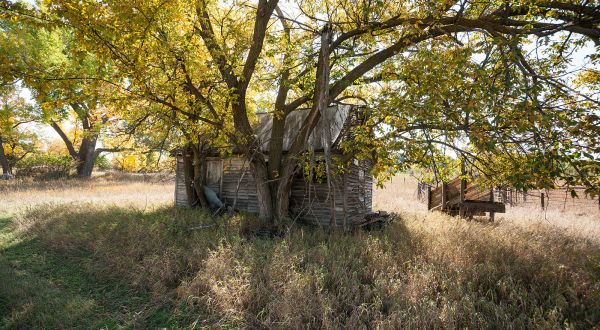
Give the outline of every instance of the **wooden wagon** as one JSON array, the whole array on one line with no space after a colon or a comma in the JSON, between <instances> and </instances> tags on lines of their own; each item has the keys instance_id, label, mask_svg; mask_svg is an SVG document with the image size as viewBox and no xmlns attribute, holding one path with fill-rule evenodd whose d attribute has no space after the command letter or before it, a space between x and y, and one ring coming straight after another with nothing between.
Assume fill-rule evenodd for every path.
<instances>
[{"instance_id":1,"label":"wooden wagon","mask_svg":"<svg viewBox=\"0 0 600 330\"><path fill-rule=\"evenodd\" d=\"M475 183L470 183L459 177L449 182L445 182L437 188L433 188L429 187L427 195L427 204L428 210L435 211L441 211L453 215L459 215L463 217L471 218L476 215L482 215L489 212L490 219L493 220L495 213L505 213L505 203L494 201L494 193L493 189L487 189Z\"/></svg>"}]
</instances>

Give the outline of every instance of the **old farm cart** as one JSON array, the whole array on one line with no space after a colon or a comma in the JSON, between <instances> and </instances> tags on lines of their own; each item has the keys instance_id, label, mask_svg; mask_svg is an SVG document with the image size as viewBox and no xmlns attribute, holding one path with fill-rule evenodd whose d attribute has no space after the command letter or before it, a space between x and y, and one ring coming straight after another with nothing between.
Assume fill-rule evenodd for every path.
<instances>
[{"instance_id":1,"label":"old farm cart","mask_svg":"<svg viewBox=\"0 0 600 330\"><path fill-rule=\"evenodd\" d=\"M445 182L441 185L435 188L428 186L426 196L428 210L433 211L439 211L453 215L458 215L462 217L471 218L477 215L483 215L487 212L493 221L495 213L505 213L505 203L494 201L494 193L493 189L487 189L475 183L470 183L459 177L449 182Z\"/></svg>"}]
</instances>

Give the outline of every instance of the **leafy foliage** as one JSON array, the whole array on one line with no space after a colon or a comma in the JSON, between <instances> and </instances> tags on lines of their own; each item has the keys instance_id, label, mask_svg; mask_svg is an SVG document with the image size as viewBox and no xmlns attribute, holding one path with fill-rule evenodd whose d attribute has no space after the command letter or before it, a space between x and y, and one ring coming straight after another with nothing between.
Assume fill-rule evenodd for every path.
<instances>
[{"instance_id":1,"label":"leafy foliage","mask_svg":"<svg viewBox=\"0 0 600 330\"><path fill-rule=\"evenodd\" d=\"M17 170L17 175L26 177L27 176L33 177L50 178L66 177L73 168L73 162L69 156L59 156L39 153L24 158L18 165Z\"/></svg>"},{"instance_id":2,"label":"leafy foliage","mask_svg":"<svg viewBox=\"0 0 600 330\"><path fill-rule=\"evenodd\" d=\"M29 130L25 129L24 125L32 122L39 115L39 111L37 107L26 103L24 98L19 95L19 91L14 85L8 85L0 88L0 135L1 147L4 148L4 154L10 168L14 166L25 157L38 150L39 144L37 136Z\"/></svg>"},{"instance_id":3,"label":"leafy foliage","mask_svg":"<svg viewBox=\"0 0 600 330\"><path fill-rule=\"evenodd\" d=\"M257 187L264 206L263 215L271 216L270 206L280 202L271 192L284 195L306 149L306 142L320 116L318 99L325 94L327 104L347 102L359 106L353 115L351 138L340 147L351 157L375 161L374 172L383 180L394 172L417 164L430 169L432 180L442 180L454 174L458 158L466 160L472 172L491 185L509 184L523 188L551 187L557 184L585 185L592 191L598 191L598 65L597 46L600 42L599 9L594 3L531 1L526 2L464 1L425 2L391 1L350 1L341 0L286 2L261 0L256 3L212 1L80 1L48 0L41 3L40 10L26 10L16 5L8 7L7 16L54 27L43 38L50 41L57 32L66 36L63 51L74 65L63 65L65 72L95 76L69 88L68 100L85 89L82 95L95 96L100 85L118 97L124 131L150 135L154 141L170 141L177 145L200 144L231 152L231 146L251 160L251 169L258 182L270 182L270 190ZM281 144L286 115L303 107L310 107L310 115L296 135L291 150L284 154ZM260 152L252 127L257 111L273 113L274 119L268 158ZM322 59L321 46L327 42L330 55ZM48 60L61 62L64 57L56 55ZM331 42L320 37L331 32ZM321 89L321 77L330 77ZM275 208L286 213L285 204ZM100 84L109 76L110 84Z\"/></svg>"},{"instance_id":4,"label":"leafy foliage","mask_svg":"<svg viewBox=\"0 0 600 330\"><path fill-rule=\"evenodd\" d=\"M101 60L93 53L84 48L74 36L73 30L63 25L50 23L42 17L47 12L43 6L34 8L22 3L16 3L11 8L21 14L2 18L2 45L6 50L4 57L5 64L3 68L10 79L17 80L31 91L33 98L41 109L41 114L36 121L52 126L62 138L69 154L77 164L78 176L91 176L91 167L95 157L112 145L104 144L104 150L96 149L96 144L105 135L111 135L110 127L119 119L113 104L120 99L114 84L108 80L114 71L110 61ZM79 141L71 140L61 124L66 121L74 125Z\"/></svg>"}]
</instances>

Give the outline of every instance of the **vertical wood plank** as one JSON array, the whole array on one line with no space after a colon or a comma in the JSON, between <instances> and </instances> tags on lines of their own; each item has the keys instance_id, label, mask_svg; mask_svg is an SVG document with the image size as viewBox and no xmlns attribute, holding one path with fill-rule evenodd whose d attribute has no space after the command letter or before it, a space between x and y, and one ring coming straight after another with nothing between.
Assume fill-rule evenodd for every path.
<instances>
[{"instance_id":1,"label":"vertical wood plank","mask_svg":"<svg viewBox=\"0 0 600 330\"><path fill-rule=\"evenodd\" d=\"M183 155L183 159L184 177L185 185L187 200L187 206L192 207L197 203L197 199L196 192L193 186L194 170L191 152L190 148L186 148Z\"/></svg>"},{"instance_id":2,"label":"vertical wood plank","mask_svg":"<svg viewBox=\"0 0 600 330\"><path fill-rule=\"evenodd\" d=\"M224 161L222 158L220 162L221 170L221 174L219 184L219 194L220 198L223 198L223 185L224 167Z\"/></svg>"},{"instance_id":3,"label":"vertical wood plank","mask_svg":"<svg viewBox=\"0 0 600 330\"><path fill-rule=\"evenodd\" d=\"M447 183L443 182L442 185L442 192L441 190L442 198L442 204L441 209L442 211L446 211L446 206L448 199L448 194L447 196L448 190L448 188Z\"/></svg>"},{"instance_id":4,"label":"vertical wood plank","mask_svg":"<svg viewBox=\"0 0 600 330\"><path fill-rule=\"evenodd\" d=\"M463 159L461 163L461 172L460 193L459 216L462 218L465 216L465 209L464 205L465 199L465 193L467 186L467 182L465 178L463 177L466 175L465 160Z\"/></svg>"},{"instance_id":5,"label":"vertical wood plank","mask_svg":"<svg viewBox=\"0 0 600 330\"><path fill-rule=\"evenodd\" d=\"M543 210L545 207L545 195L542 191L541 196L541 209Z\"/></svg>"},{"instance_id":6,"label":"vertical wood plank","mask_svg":"<svg viewBox=\"0 0 600 330\"><path fill-rule=\"evenodd\" d=\"M494 202L494 188L491 188L490 193L490 202ZM490 212L490 222L493 222L495 219L495 212Z\"/></svg>"},{"instance_id":7,"label":"vertical wood plank","mask_svg":"<svg viewBox=\"0 0 600 330\"><path fill-rule=\"evenodd\" d=\"M431 186L428 185L427 188L427 207L429 211L432 207L432 191Z\"/></svg>"},{"instance_id":8,"label":"vertical wood plank","mask_svg":"<svg viewBox=\"0 0 600 330\"><path fill-rule=\"evenodd\" d=\"M464 217L465 215L465 209L464 205L465 199L465 194L467 183L465 179L462 179L461 181L460 192L460 198L459 215L460 217Z\"/></svg>"}]
</instances>

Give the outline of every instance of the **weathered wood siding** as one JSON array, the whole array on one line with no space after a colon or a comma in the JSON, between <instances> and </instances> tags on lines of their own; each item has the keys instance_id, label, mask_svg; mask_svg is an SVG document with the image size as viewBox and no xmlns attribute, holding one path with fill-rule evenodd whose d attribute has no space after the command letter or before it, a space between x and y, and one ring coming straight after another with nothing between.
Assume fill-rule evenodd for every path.
<instances>
[{"instance_id":1,"label":"weathered wood siding","mask_svg":"<svg viewBox=\"0 0 600 330\"><path fill-rule=\"evenodd\" d=\"M178 156L176 164L176 175L175 202L177 206L188 206L187 195L185 184L184 171L184 164L182 156Z\"/></svg>"},{"instance_id":2,"label":"weathered wood siding","mask_svg":"<svg viewBox=\"0 0 600 330\"><path fill-rule=\"evenodd\" d=\"M334 180L335 200L335 218L337 226L342 226L345 220L347 225L351 225L364 219L364 215L372 211L372 177L369 172L367 164L355 162L350 166L348 173L345 174L345 186L343 175L336 176ZM299 178L293 182L290 206L292 212L298 216L301 221L325 226L329 226L332 215L329 197L330 193L326 182L308 182L303 178ZM344 203L344 195L346 199L346 203Z\"/></svg>"},{"instance_id":3,"label":"weathered wood siding","mask_svg":"<svg viewBox=\"0 0 600 330\"><path fill-rule=\"evenodd\" d=\"M216 192L222 201L230 205L234 205L237 210L250 213L259 213L255 182L249 169L248 162L241 158L232 157L228 158L207 158L207 186ZM365 163L353 162L346 176L344 190L344 178L340 176L335 177L335 193L336 225L342 226L346 215L347 225L363 220L365 214L372 212L372 189L373 181L369 171L369 166ZM329 226L331 215L327 183L308 182L302 177L298 177L293 183L291 192L290 209L296 220L314 224ZM187 199L186 195L182 160L178 157L176 180L176 205L187 205ZM344 205L344 192L347 200Z\"/></svg>"},{"instance_id":4,"label":"weathered wood siding","mask_svg":"<svg viewBox=\"0 0 600 330\"><path fill-rule=\"evenodd\" d=\"M208 165L207 168L217 172L220 165L222 174L219 181L215 181L207 180L209 187L215 191L223 202L229 205L235 205L235 209L246 212L253 213L259 213L258 202L256 195L256 189L255 182L249 168L248 162L242 158L233 157L225 159L217 158L207 158ZM211 177L213 173L207 174L207 178Z\"/></svg>"}]
</instances>

